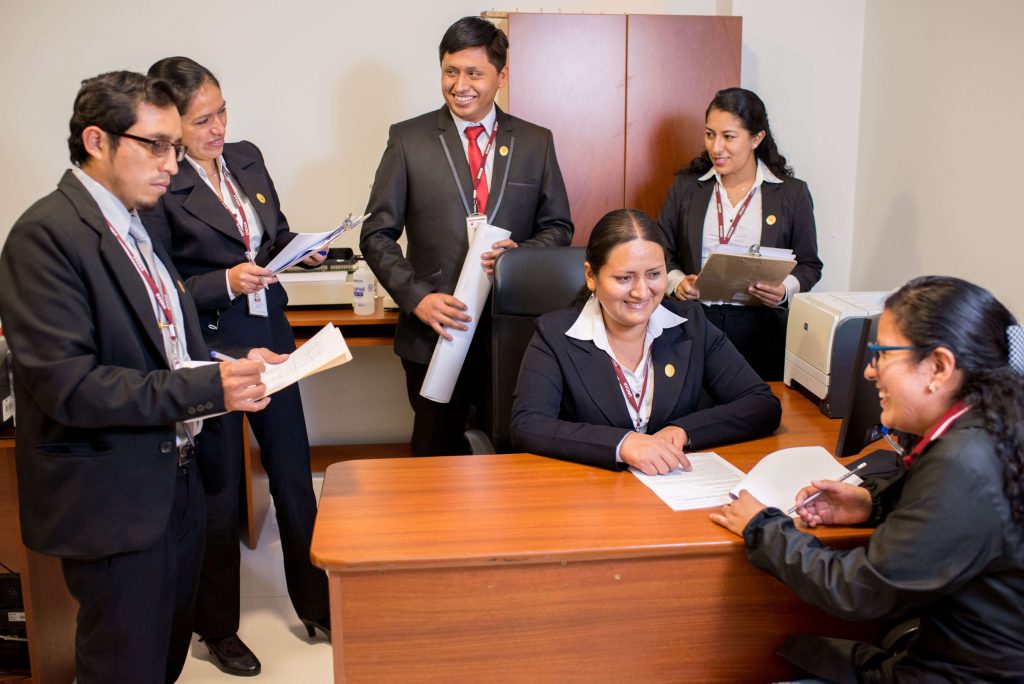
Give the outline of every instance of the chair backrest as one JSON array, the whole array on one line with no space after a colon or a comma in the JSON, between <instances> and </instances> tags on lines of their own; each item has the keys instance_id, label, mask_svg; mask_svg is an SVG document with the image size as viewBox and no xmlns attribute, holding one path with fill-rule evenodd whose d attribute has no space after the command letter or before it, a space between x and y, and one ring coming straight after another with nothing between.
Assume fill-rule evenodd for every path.
<instances>
[{"instance_id":1,"label":"chair backrest","mask_svg":"<svg viewBox=\"0 0 1024 684\"><path fill-rule=\"evenodd\" d=\"M508 250L500 255L495 264L491 306L492 326L492 377L491 438L497 453L512 452L509 427L513 396L523 355L534 332L534 319L544 313L569 306L585 284L584 271L585 249L581 247L539 247Z\"/></svg>"}]
</instances>

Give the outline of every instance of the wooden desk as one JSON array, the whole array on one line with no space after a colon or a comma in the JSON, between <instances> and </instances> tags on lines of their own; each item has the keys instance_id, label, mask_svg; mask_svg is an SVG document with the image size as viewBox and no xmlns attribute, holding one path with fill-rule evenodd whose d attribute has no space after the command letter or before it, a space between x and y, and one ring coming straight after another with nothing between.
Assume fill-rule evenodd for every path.
<instances>
[{"instance_id":1,"label":"wooden desk","mask_svg":"<svg viewBox=\"0 0 1024 684\"><path fill-rule=\"evenodd\" d=\"M768 682L796 674L774 652L786 635L800 631L876 639L875 626L845 623L806 605L774 578L750 567L739 539L708 521L708 511L673 512L633 476L525 454L354 461L328 467L311 552L315 564L329 571L336 682L542 682L679 682L683 681ZM780 387L785 425L772 437L714 450L747 471L765 453L788 446L835 443L839 423L823 417L809 401ZM833 528L819 533L827 542L845 546L865 543L869 531Z\"/></svg>"},{"instance_id":2,"label":"wooden desk","mask_svg":"<svg viewBox=\"0 0 1024 684\"><path fill-rule=\"evenodd\" d=\"M350 308L288 308L285 313L296 337L297 342L301 344L329 322L340 328L347 344L351 347L389 345L393 343L394 331L398 318L398 312L383 310L383 298L377 298L376 303L376 312L371 315L358 315Z\"/></svg>"},{"instance_id":3,"label":"wooden desk","mask_svg":"<svg viewBox=\"0 0 1024 684\"><path fill-rule=\"evenodd\" d=\"M22 545L18 506L18 493L16 484L15 439L0 436L0 559L15 571L20 573L26 620L32 681L37 684L65 684L74 678L74 640L77 605L68 592L63 576L59 559L34 552Z\"/></svg>"}]
</instances>

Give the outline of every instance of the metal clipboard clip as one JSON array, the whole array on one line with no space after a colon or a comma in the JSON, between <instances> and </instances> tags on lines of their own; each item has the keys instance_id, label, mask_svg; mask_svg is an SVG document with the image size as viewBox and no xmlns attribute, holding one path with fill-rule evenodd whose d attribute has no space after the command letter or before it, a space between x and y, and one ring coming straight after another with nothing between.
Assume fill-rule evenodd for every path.
<instances>
[{"instance_id":1,"label":"metal clipboard clip","mask_svg":"<svg viewBox=\"0 0 1024 684\"><path fill-rule=\"evenodd\" d=\"M748 252L748 256L755 257L761 257L760 246L759 244L754 244L749 247Z\"/></svg>"}]
</instances>

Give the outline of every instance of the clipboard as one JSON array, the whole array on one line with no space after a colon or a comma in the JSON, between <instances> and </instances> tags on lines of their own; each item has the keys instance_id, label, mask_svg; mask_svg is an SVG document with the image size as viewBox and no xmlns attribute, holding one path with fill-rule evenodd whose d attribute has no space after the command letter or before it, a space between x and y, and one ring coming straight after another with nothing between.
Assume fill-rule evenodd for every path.
<instances>
[{"instance_id":1,"label":"clipboard","mask_svg":"<svg viewBox=\"0 0 1024 684\"><path fill-rule=\"evenodd\" d=\"M755 282L763 282L778 287L796 266L796 259L789 250L766 250L763 254L759 245L754 244L745 253L737 251L712 251L693 285L700 291L700 301L707 302L723 301L740 304L749 304L754 302L755 298L747 292L747 288Z\"/></svg>"}]
</instances>

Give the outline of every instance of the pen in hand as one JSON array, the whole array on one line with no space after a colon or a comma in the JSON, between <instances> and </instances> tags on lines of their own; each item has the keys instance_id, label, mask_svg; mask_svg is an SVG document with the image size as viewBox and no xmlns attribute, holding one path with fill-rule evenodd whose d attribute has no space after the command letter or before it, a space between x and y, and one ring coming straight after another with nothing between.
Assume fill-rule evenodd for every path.
<instances>
[{"instance_id":1,"label":"pen in hand","mask_svg":"<svg viewBox=\"0 0 1024 684\"><path fill-rule=\"evenodd\" d=\"M210 356L215 360L221 362L234 362L238 360L238 359L214 350L210 350Z\"/></svg>"},{"instance_id":2,"label":"pen in hand","mask_svg":"<svg viewBox=\"0 0 1024 684\"><path fill-rule=\"evenodd\" d=\"M820 496L824 493L824 490L820 490L807 497L799 506L795 505L787 511L787 515L791 515L796 512L799 507L806 507L806 505ZM867 465L867 462L862 462L854 469L848 471L836 481L839 482L843 482L855 474Z\"/></svg>"}]
</instances>

